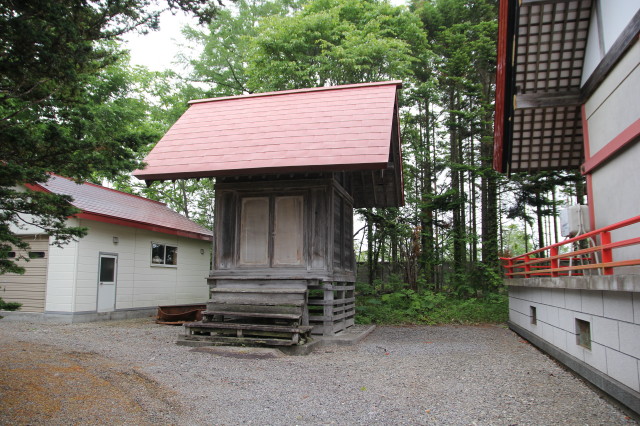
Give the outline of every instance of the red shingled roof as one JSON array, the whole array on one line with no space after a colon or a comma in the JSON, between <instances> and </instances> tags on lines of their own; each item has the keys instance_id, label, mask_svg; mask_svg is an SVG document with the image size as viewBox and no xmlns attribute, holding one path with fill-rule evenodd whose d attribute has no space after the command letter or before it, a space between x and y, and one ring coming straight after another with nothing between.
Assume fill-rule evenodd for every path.
<instances>
[{"instance_id":1,"label":"red shingled roof","mask_svg":"<svg viewBox=\"0 0 640 426\"><path fill-rule=\"evenodd\" d=\"M73 197L72 204L83 211L77 217L83 219L87 219L133 227L191 238L206 240L212 240L212 232L169 208L163 203L89 183L78 184L71 180L60 176L52 175L46 183L35 185L29 185L30 189L41 190Z\"/></svg>"},{"instance_id":2,"label":"red shingled roof","mask_svg":"<svg viewBox=\"0 0 640 426\"><path fill-rule=\"evenodd\" d=\"M156 180L196 177L242 175L262 173L309 171L337 171L374 169L386 169L390 161L400 164L398 158L393 158L392 140L399 144L399 137L393 137L393 124L397 117L396 91L402 84L398 81L296 90L192 101L190 107L160 141L146 158L147 168L133 172L139 179ZM401 178L396 184L401 185Z\"/></svg>"}]
</instances>

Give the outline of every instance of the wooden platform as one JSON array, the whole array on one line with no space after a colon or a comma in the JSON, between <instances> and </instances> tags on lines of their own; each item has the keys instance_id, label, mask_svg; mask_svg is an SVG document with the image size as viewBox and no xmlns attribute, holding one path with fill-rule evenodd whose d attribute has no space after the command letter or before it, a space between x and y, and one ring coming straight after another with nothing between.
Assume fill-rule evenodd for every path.
<instances>
[{"instance_id":1,"label":"wooden platform","mask_svg":"<svg viewBox=\"0 0 640 426\"><path fill-rule=\"evenodd\" d=\"M185 340L208 342L215 345L256 345L277 346L298 345L306 342L313 327L309 326L307 308L307 290L298 288L269 288L244 286L227 288L211 288L211 298L207 305L207 310L202 312L203 320L185 324Z\"/></svg>"}]
</instances>

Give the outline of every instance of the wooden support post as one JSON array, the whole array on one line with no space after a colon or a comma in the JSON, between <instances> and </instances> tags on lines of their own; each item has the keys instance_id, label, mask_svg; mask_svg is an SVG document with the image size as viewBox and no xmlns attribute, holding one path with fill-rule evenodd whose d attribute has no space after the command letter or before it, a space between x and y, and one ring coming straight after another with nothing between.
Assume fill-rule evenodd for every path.
<instances>
[{"instance_id":1,"label":"wooden support post","mask_svg":"<svg viewBox=\"0 0 640 426\"><path fill-rule=\"evenodd\" d=\"M557 246L555 246L550 248L551 266L552 271L551 274L552 277L558 277L559 275L557 269L559 266L559 260L557 257L559 253L559 250Z\"/></svg>"},{"instance_id":2,"label":"wooden support post","mask_svg":"<svg viewBox=\"0 0 640 426\"><path fill-rule=\"evenodd\" d=\"M324 282L324 305L323 314L324 318L323 323L323 335L328 336L333 335L333 322L334 298L333 283Z\"/></svg>"},{"instance_id":3,"label":"wooden support post","mask_svg":"<svg viewBox=\"0 0 640 426\"><path fill-rule=\"evenodd\" d=\"M603 248L601 251L601 263L605 264L613 262L612 249L608 248ZM605 231L600 233L600 244L603 246L611 243L611 235L609 231ZM603 275L613 275L613 268L609 267L603 267Z\"/></svg>"}]
</instances>

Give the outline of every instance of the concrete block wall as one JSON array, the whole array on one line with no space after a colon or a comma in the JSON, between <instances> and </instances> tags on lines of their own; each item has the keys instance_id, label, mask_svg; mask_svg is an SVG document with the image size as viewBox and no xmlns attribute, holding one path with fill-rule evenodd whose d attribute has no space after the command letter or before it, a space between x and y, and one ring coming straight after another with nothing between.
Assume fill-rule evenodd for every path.
<instances>
[{"instance_id":1,"label":"concrete block wall","mask_svg":"<svg viewBox=\"0 0 640 426\"><path fill-rule=\"evenodd\" d=\"M561 350L598 370L637 392L640 392L640 293L623 291L593 290L578 289L510 286L509 290L510 308L510 321L532 333ZM585 348L577 343L576 319L588 322L590 326L591 340L591 348ZM532 307L535 308L536 318L535 325L532 321Z\"/></svg>"}]
</instances>

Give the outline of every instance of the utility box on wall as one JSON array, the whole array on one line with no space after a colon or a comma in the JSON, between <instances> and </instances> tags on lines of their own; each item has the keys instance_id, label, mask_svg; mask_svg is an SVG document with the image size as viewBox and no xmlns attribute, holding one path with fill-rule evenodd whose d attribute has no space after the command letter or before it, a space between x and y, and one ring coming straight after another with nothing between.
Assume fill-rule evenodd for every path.
<instances>
[{"instance_id":1,"label":"utility box on wall","mask_svg":"<svg viewBox=\"0 0 640 426\"><path fill-rule=\"evenodd\" d=\"M559 216L561 227L561 235L565 237L573 237L590 231L590 223L588 206L580 205L572 205L560 210Z\"/></svg>"}]
</instances>

